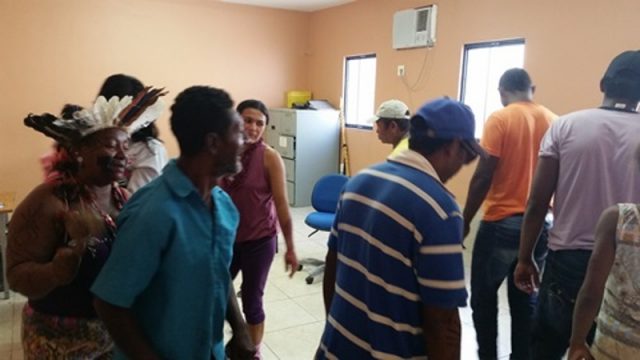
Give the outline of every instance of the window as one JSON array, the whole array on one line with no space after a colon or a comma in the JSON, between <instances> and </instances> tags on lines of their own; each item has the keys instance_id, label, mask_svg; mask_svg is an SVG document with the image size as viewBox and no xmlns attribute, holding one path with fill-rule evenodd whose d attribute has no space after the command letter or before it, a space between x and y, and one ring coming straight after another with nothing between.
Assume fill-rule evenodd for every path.
<instances>
[{"instance_id":1,"label":"window","mask_svg":"<svg viewBox=\"0 0 640 360\"><path fill-rule=\"evenodd\" d=\"M516 67L522 68L524 63L524 57L525 43L524 39L509 40L470 44L465 45L463 58L460 99L472 109L476 120L476 138L481 137L485 121L490 114L502 107L498 90L499 79L506 70Z\"/></svg>"},{"instance_id":2,"label":"window","mask_svg":"<svg viewBox=\"0 0 640 360\"><path fill-rule=\"evenodd\" d=\"M375 54L347 57L345 62L344 81L344 109L345 123L347 127L372 128L368 121L374 114L376 63L376 58Z\"/></svg>"}]
</instances>

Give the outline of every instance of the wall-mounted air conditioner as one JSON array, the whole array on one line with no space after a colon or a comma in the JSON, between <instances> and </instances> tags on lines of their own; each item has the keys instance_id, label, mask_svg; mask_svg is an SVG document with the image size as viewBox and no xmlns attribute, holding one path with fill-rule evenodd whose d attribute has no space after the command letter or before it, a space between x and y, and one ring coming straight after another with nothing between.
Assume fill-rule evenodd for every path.
<instances>
[{"instance_id":1,"label":"wall-mounted air conditioner","mask_svg":"<svg viewBox=\"0 0 640 360\"><path fill-rule=\"evenodd\" d=\"M422 47L430 47L434 46L436 38L436 28L437 6L436 4L418 8L399 11L394 14L393 31L393 49L400 49Z\"/></svg>"}]
</instances>

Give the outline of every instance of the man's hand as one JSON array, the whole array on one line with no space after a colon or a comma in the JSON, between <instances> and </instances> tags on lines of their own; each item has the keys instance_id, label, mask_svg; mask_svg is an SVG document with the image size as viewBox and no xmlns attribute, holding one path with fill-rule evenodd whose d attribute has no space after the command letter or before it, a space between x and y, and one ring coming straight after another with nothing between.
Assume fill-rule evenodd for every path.
<instances>
[{"instance_id":1,"label":"man's hand","mask_svg":"<svg viewBox=\"0 0 640 360\"><path fill-rule=\"evenodd\" d=\"M519 260L514 271L514 281L517 288L524 292L531 294L538 290L540 282L539 275L539 270L536 264L531 260L525 261Z\"/></svg>"},{"instance_id":2,"label":"man's hand","mask_svg":"<svg viewBox=\"0 0 640 360\"><path fill-rule=\"evenodd\" d=\"M225 350L227 357L232 360L253 360L256 353L256 349L247 333L242 331L241 334L234 334L230 341L226 344Z\"/></svg>"},{"instance_id":3,"label":"man's hand","mask_svg":"<svg viewBox=\"0 0 640 360\"><path fill-rule=\"evenodd\" d=\"M470 222L467 222L465 219L464 223L463 232L463 241L465 240L468 235L470 231Z\"/></svg>"},{"instance_id":4,"label":"man's hand","mask_svg":"<svg viewBox=\"0 0 640 360\"><path fill-rule=\"evenodd\" d=\"M579 344L571 343L569 349L568 360L595 360L591 353L587 345L583 343Z\"/></svg>"}]
</instances>

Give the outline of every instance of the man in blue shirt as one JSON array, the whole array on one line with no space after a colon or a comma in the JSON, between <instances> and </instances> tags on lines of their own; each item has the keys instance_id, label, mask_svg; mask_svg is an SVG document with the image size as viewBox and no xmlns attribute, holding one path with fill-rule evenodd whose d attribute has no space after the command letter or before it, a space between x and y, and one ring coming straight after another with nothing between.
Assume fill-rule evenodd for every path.
<instances>
[{"instance_id":1,"label":"man in blue shirt","mask_svg":"<svg viewBox=\"0 0 640 360\"><path fill-rule=\"evenodd\" d=\"M460 326L458 307L465 306L467 295L465 287L462 253L463 220L459 207L444 185L461 167L484 153L474 139L475 121L470 109L463 104L446 98L439 98L422 106L411 119L409 149L389 157L387 162L363 170L346 184L340 199L329 242L324 281L324 295L327 320L316 359L422 358L437 359L460 359Z\"/></svg>"},{"instance_id":2,"label":"man in blue shirt","mask_svg":"<svg viewBox=\"0 0 640 360\"><path fill-rule=\"evenodd\" d=\"M228 272L239 215L227 194L215 185L221 177L235 173L240 169L239 150L242 145L242 126L229 95L223 90L196 85L178 95L172 108L171 126L180 146L181 156L167 165L161 176L138 191L127 204L118 219L118 235L110 257L91 289L96 296L95 307L116 343L115 359L224 359L223 326L225 312L234 332L228 350L236 358L252 358L254 351L236 302Z\"/></svg>"}]
</instances>

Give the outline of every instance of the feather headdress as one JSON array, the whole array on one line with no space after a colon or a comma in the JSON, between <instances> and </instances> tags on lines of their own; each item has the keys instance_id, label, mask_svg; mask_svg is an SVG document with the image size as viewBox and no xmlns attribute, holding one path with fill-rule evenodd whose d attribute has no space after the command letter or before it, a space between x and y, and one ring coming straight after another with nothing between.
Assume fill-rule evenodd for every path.
<instances>
[{"instance_id":1,"label":"feather headdress","mask_svg":"<svg viewBox=\"0 0 640 360\"><path fill-rule=\"evenodd\" d=\"M160 116L165 104L158 98L167 94L161 89L155 89L148 86L134 97L126 96L121 98L113 97L108 100L102 96L98 97L91 108L74 112L71 119L60 118L48 113L40 115L29 114L24 120L25 125L38 131L66 146L70 145L87 136L100 130L114 127L121 128L131 134L149 125Z\"/></svg>"}]
</instances>

